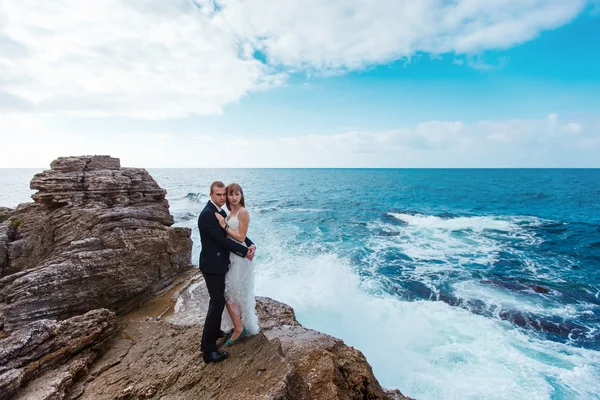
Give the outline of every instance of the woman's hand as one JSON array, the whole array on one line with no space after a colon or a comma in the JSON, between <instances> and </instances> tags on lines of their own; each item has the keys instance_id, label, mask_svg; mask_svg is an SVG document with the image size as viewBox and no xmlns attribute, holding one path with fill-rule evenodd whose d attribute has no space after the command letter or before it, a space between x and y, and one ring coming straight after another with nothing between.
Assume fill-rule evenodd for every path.
<instances>
[{"instance_id":1,"label":"woman's hand","mask_svg":"<svg viewBox=\"0 0 600 400\"><path fill-rule=\"evenodd\" d=\"M215 211L215 215L220 225L223 229L226 227L226 222L224 217L220 214L216 212Z\"/></svg>"}]
</instances>

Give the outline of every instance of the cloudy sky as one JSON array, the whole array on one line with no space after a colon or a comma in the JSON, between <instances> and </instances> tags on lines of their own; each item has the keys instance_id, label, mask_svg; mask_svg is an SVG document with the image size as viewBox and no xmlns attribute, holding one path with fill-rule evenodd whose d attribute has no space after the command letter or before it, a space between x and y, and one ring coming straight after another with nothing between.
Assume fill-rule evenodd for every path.
<instances>
[{"instance_id":1,"label":"cloudy sky","mask_svg":"<svg viewBox=\"0 0 600 400\"><path fill-rule=\"evenodd\" d=\"M0 167L46 167L58 155L107 154L121 158L123 165L145 167L600 167L600 0L149 0L0 0Z\"/></svg>"}]
</instances>

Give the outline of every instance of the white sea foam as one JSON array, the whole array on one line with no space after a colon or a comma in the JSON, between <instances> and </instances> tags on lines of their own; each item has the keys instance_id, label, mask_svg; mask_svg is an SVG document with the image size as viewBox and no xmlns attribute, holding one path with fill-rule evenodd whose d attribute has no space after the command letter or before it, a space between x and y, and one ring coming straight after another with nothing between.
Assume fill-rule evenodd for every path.
<instances>
[{"instance_id":1,"label":"white sea foam","mask_svg":"<svg viewBox=\"0 0 600 400\"><path fill-rule=\"evenodd\" d=\"M298 231L294 226L276 227L268 221L264 221L256 228L263 244L259 250L257 261L257 293L283 301L294 307L299 321L306 326L342 338L347 344L357 347L366 355L381 383L388 388L399 388L408 395L421 399L541 399L560 398L591 399L600 391L600 353L531 337L507 323L478 316L458 307L452 307L440 302L423 301L407 302L383 293L378 282L359 276L349 260L307 243L299 243L294 239Z\"/></svg>"},{"instance_id":2,"label":"white sea foam","mask_svg":"<svg viewBox=\"0 0 600 400\"><path fill-rule=\"evenodd\" d=\"M454 231L459 230L471 230L479 232L485 230L496 230L508 232L516 229L519 227L513 222L492 217L459 217L444 219L440 217L417 214L413 215L404 213L389 213L389 215L410 225L422 228L439 229Z\"/></svg>"},{"instance_id":3,"label":"white sea foam","mask_svg":"<svg viewBox=\"0 0 600 400\"><path fill-rule=\"evenodd\" d=\"M375 233L364 243L371 251L365 260L365 268L370 268L375 274L381 266L394 265L398 268L403 268L403 275L408 279L421 282L435 293L441 282L448 279L452 275L460 275L469 276L471 268L487 268L499 260L499 254L503 249L501 242L479 232L470 231L466 234L456 234L453 230L429 228L424 228L420 225L410 226L381 222L373 222L368 224L368 228ZM389 261L394 259L393 255L400 253L409 259L397 262ZM393 235L377 235L378 231L395 233Z\"/></svg>"},{"instance_id":4,"label":"white sea foam","mask_svg":"<svg viewBox=\"0 0 600 400\"><path fill-rule=\"evenodd\" d=\"M414 215L403 213L387 213L405 224L400 224L393 221L371 221L367 227L374 233L365 244L372 251L364 261L374 272L382 266L395 266L402 269L402 274L408 279L420 282L430 289L435 295L443 281L455 282L458 276L470 280L472 271L484 271L495 266L503 253L510 253L513 258L520 261L522 272L528 272L531 277L555 279L547 265L539 266L540 260L532 260L522 249L530 246L539 245L542 241L531 228L546 222L534 217L502 217L498 216L445 218L418 214ZM491 306L503 299L493 299L488 290L489 297L482 300L489 301ZM408 258L394 262L394 257L399 253ZM558 310L561 305L557 304L549 309ZM378 232L386 233L381 236Z\"/></svg>"},{"instance_id":5,"label":"white sea foam","mask_svg":"<svg viewBox=\"0 0 600 400\"><path fill-rule=\"evenodd\" d=\"M559 388L573 397L585 398L599 391L598 374L600 355L593 351L576 349L552 342L544 342L531 338L508 326L439 302L404 302L389 296L381 296L365 290L361 281L344 260L329 253L313 257L282 257L274 264L260 264L261 271L258 281L258 292L281 300L293 306L301 323L307 326L343 338L345 342L362 350L372 364L376 375L384 386L401 388L406 394L423 399L474 399L478 398L535 399L551 399L554 389L548 380L553 380ZM539 358L553 359L551 364L543 363ZM535 349L535 354L527 354L527 349Z\"/></svg>"},{"instance_id":6,"label":"white sea foam","mask_svg":"<svg viewBox=\"0 0 600 400\"><path fill-rule=\"evenodd\" d=\"M501 246L494 240L479 234L473 234L466 236L456 236L449 230L441 229L421 228L394 226L390 224L381 223L368 225L372 227L379 225L380 229L399 233L394 236L376 236L369 242L374 248L379 250L396 247L406 255L415 260L434 260L461 264L469 262L482 263L486 264L496 260L495 254L501 250Z\"/></svg>"},{"instance_id":7,"label":"white sea foam","mask_svg":"<svg viewBox=\"0 0 600 400\"><path fill-rule=\"evenodd\" d=\"M331 212L332 210L325 209L309 208L289 208L285 207L287 208L281 208L280 210L281 212L292 213L316 213L327 212Z\"/></svg>"}]
</instances>

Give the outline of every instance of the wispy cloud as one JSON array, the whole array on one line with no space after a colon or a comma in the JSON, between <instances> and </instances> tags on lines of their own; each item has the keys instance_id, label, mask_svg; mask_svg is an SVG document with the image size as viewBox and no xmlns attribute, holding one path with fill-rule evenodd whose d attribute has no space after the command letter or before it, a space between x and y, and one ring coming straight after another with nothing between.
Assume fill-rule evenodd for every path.
<instances>
[{"instance_id":1,"label":"wispy cloud","mask_svg":"<svg viewBox=\"0 0 600 400\"><path fill-rule=\"evenodd\" d=\"M458 0L451 2L436 0L193 0L106 0L94 2L75 0L2 0L0 8L0 111L8 109L43 115L98 115L155 118L183 117L192 114L220 114L225 105L237 102L249 93L285 84L289 73L304 71L314 74L338 74L425 53L435 56L448 53L470 56L492 49L508 48L536 37L541 31L558 27L572 20L588 5L587 0ZM472 67L481 68L482 64L470 63Z\"/></svg>"},{"instance_id":2,"label":"wispy cloud","mask_svg":"<svg viewBox=\"0 0 600 400\"><path fill-rule=\"evenodd\" d=\"M483 56L479 56L475 57L472 57L467 60L467 65L472 68L481 71L486 72L490 71L499 70L505 67L509 61L507 57L503 57L493 60L487 59Z\"/></svg>"},{"instance_id":3,"label":"wispy cloud","mask_svg":"<svg viewBox=\"0 0 600 400\"><path fill-rule=\"evenodd\" d=\"M3 145L10 149L26 148L27 152L5 152L0 160L0 167L45 166L58 156L81 154L108 154L122 158L124 165L146 167L516 167L532 167L598 166L597 153L600 148L600 121L562 121L557 114L550 114L547 118L523 120L485 121L469 124L458 121L428 121L413 127L377 132L357 130L330 135L311 134L273 138L249 137L242 134L224 137L208 133L196 134L169 134L153 132L130 134L126 132L113 132L83 135L70 134L51 128L46 119L15 115L2 119L12 134L3 140ZM226 142L227 152L214 150L222 147Z\"/></svg>"},{"instance_id":4,"label":"wispy cloud","mask_svg":"<svg viewBox=\"0 0 600 400\"><path fill-rule=\"evenodd\" d=\"M253 45L262 49L271 62L320 70L362 68L368 64L384 62L413 55L421 52L437 54L452 52L459 54L471 54L491 49L507 48L534 38L542 31L558 27L573 19L586 6L586 0L532 0L526 1L514 0L498 1L476 0L460 0L449 2L434 0L409 0L405 1L383 0L333 0L326 2L318 0L292 0L285 2L274 0L221 0L224 6L223 19L236 29L240 37L249 39Z\"/></svg>"}]
</instances>

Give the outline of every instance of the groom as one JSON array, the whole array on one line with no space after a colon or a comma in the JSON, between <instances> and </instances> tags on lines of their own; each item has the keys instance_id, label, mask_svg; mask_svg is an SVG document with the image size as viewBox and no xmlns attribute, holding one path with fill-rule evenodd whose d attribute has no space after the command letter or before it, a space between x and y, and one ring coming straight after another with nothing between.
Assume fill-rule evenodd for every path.
<instances>
[{"instance_id":1,"label":"groom","mask_svg":"<svg viewBox=\"0 0 600 400\"><path fill-rule=\"evenodd\" d=\"M241 257L246 257L252 260L255 252L255 245L247 237L245 241L247 247L227 237L226 232L220 226L215 214L217 212L225 217L226 213L222 209L226 202L226 188L222 181L214 181L210 187L210 200L201 213L198 220L202 249L201 249L199 265L205 281L210 298L209 307L204 326L202 337L201 349L203 353L202 357L205 363L222 361L230 355L224 351L219 351L216 343L218 338L225 335L220 329L221 319L225 305L225 276L228 271L230 262L230 251Z\"/></svg>"}]
</instances>

